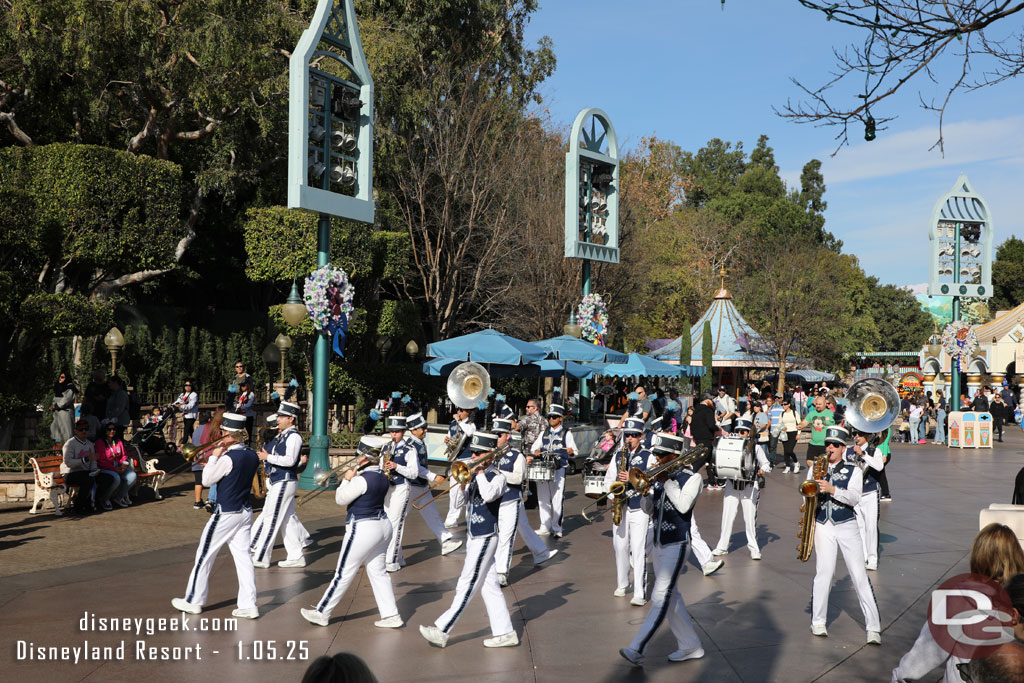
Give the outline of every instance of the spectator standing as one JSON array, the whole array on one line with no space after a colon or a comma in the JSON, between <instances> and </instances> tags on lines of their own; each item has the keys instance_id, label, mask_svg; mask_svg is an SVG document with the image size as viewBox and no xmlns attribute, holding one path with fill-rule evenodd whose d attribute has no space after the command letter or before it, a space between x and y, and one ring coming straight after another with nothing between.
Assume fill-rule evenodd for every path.
<instances>
[{"instance_id":1,"label":"spectator standing","mask_svg":"<svg viewBox=\"0 0 1024 683\"><path fill-rule=\"evenodd\" d=\"M753 428L757 435L757 442L763 449L767 448L769 442L770 418L764 411L761 403L757 401L753 401Z\"/></svg>"},{"instance_id":2,"label":"spectator standing","mask_svg":"<svg viewBox=\"0 0 1024 683\"><path fill-rule=\"evenodd\" d=\"M209 451L197 457L191 468L194 478L194 493L195 499L193 508L197 510L205 508L202 499L202 492L203 488L202 479L202 471L208 458ZM198 418L199 424L192 433L190 443L197 447L202 446L204 433L208 431L211 419L211 415L208 411L204 411Z\"/></svg>"},{"instance_id":3,"label":"spectator standing","mask_svg":"<svg viewBox=\"0 0 1024 683\"><path fill-rule=\"evenodd\" d=\"M94 442L98 437L100 433L101 423L100 417L94 411L94 405L86 401L82 403L80 419L84 420L88 426L87 438L90 442Z\"/></svg>"},{"instance_id":4,"label":"spectator standing","mask_svg":"<svg viewBox=\"0 0 1024 683\"><path fill-rule=\"evenodd\" d=\"M1012 390L1004 378L1004 385L1000 393L1003 402L1009 409L1011 413L1017 408L1017 403Z\"/></svg>"},{"instance_id":5,"label":"spectator standing","mask_svg":"<svg viewBox=\"0 0 1024 683\"><path fill-rule=\"evenodd\" d=\"M827 427L835 424L834 413L826 407L826 400L822 395L813 399L812 407L798 426L798 430L810 427L810 440L805 457L808 469L812 467L815 459L826 454L825 437Z\"/></svg>"},{"instance_id":6,"label":"spectator standing","mask_svg":"<svg viewBox=\"0 0 1024 683\"><path fill-rule=\"evenodd\" d=\"M194 432L196 421L198 417L198 406L199 402L198 395L194 390L194 383L190 380L186 380L181 394L174 403L181 407L183 419L183 436L182 443L187 443L191 441Z\"/></svg>"},{"instance_id":7,"label":"spectator standing","mask_svg":"<svg viewBox=\"0 0 1024 683\"><path fill-rule=\"evenodd\" d=\"M691 437L696 445L706 447L709 458L713 450L715 438L722 434L715 418L714 395L709 391L702 395L700 403L694 406L690 427ZM724 488L724 484L720 483L712 461L707 462L708 487L717 490ZM703 464L695 462L692 468L694 472L698 471Z\"/></svg>"},{"instance_id":8,"label":"spectator standing","mask_svg":"<svg viewBox=\"0 0 1024 683\"><path fill-rule=\"evenodd\" d=\"M971 405L974 412L988 412L989 406L989 402L985 394L984 390L979 390L975 395Z\"/></svg>"},{"instance_id":9,"label":"spectator standing","mask_svg":"<svg viewBox=\"0 0 1024 683\"><path fill-rule=\"evenodd\" d=\"M908 438L911 443L924 443L919 438L919 431L920 423L924 414L923 401L916 400L912 402L909 413L909 433Z\"/></svg>"},{"instance_id":10,"label":"spectator standing","mask_svg":"<svg viewBox=\"0 0 1024 683\"><path fill-rule=\"evenodd\" d=\"M56 381L53 386L53 397L50 409L53 414L53 419L50 426L51 436L55 444L63 444L74 436L74 405L77 389L72 381L69 373L65 370L60 372Z\"/></svg>"},{"instance_id":11,"label":"spectator standing","mask_svg":"<svg viewBox=\"0 0 1024 683\"><path fill-rule=\"evenodd\" d=\"M998 442L1003 442L1003 429L1004 425L1007 421L1012 420L1012 412L1003 401L1000 394L994 394L992 403L989 407L989 411L992 416L992 436L997 438Z\"/></svg>"},{"instance_id":12,"label":"spectator standing","mask_svg":"<svg viewBox=\"0 0 1024 683\"><path fill-rule=\"evenodd\" d=\"M780 419L784 411L783 407L773 394L769 393L766 398L766 405L765 412L768 416L770 421L769 431L768 452L768 458L773 466L777 463L776 452L781 431L780 426Z\"/></svg>"},{"instance_id":13,"label":"spectator standing","mask_svg":"<svg viewBox=\"0 0 1024 683\"><path fill-rule=\"evenodd\" d=\"M83 404L89 405L91 414L101 420L106 414L106 406L110 393L105 371L101 369L93 371L92 380L86 387L84 394Z\"/></svg>"},{"instance_id":14,"label":"spectator standing","mask_svg":"<svg viewBox=\"0 0 1024 683\"><path fill-rule=\"evenodd\" d=\"M718 396L714 401L716 422L718 426L722 431L727 433L731 431L733 421L737 416L736 412L737 408L736 402L732 397L728 395L724 386L720 386L718 390Z\"/></svg>"},{"instance_id":15,"label":"spectator standing","mask_svg":"<svg viewBox=\"0 0 1024 683\"><path fill-rule=\"evenodd\" d=\"M779 420L779 440L783 443L785 468L784 473L797 473L801 470L795 453L795 447L797 439L799 420L797 413L793 409L792 401L784 398L782 402L782 413Z\"/></svg>"},{"instance_id":16,"label":"spectator standing","mask_svg":"<svg viewBox=\"0 0 1024 683\"><path fill-rule=\"evenodd\" d=\"M116 375L112 375L107 382L110 393L106 407L105 422L113 423L117 427L118 433L118 438L122 438L125 428L130 424L129 409L129 397L122 379Z\"/></svg>"},{"instance_id":17,"label":"spectator standing","mask_svg":"<svg viewBox=\"0 0 1024 683\"><path fill-rule=\"evenodd\" d=\"M236 403L234 412L245 416L245 427L246 428L250 443L254 437L255 409L254 410L255 397L252 379L247 377L239 385L239 392L236 398Z\"/></svg>"},{"instance_id":18,"label":"spectator standing","mask_svg":"<svg viewBox=\"0 0 1024 683\"><path fill-rule=\"evenodd\" d=\"M941 444L945 442L946 401L942 390L937 390L935 394L936 410L936 429L934 443Z\"/></svg>"}]
</instances>

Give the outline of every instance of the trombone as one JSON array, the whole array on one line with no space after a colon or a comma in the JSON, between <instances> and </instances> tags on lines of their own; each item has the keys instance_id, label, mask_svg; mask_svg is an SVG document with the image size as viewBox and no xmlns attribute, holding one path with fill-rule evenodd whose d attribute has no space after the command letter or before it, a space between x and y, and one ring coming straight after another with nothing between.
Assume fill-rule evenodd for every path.
<instances>
[{"instance_id":1,"label":"trombone","mask_svg":"<svg viewBox=\"0 0 1024 683\"><path fill-rule=\"evenodd\" d=\"M347 458L344 462L329 470L317 470L312 477L317 488L306 493L298 499L297 504L301 506L325 491L329 490L333 482L343 479L345 473L352 469L359 470L369 466L379 464L381 449L377 448ZM360 460L365 457L368 461L360 464Z\"/></svg>"},{"instance_id":2,"label":"trombone","mask_svg":"<svg viewBox=\"0 0 1024 683\"><path fill-rule=\"evenodd\" d=\"M456 487L468 484L472 478L472 471L477 467L490 467L494 461L507 453L511 447L510 442L471 461L456 461L451 464L451 476L456 482L436 495L432 495L434 491L429 488L410 502L415 510L421 510L445 495ZM425 497L430 497L424 504L416 503Z\"/></svg>"},{"instance_id":3,"label":"trombone","mask_svg":"<svg viewBox=\"0 0 1024 683\"><path fill-rule=\"evenodd\" d=\"M244 429L237 432L229 432L205 444L199 446L189 443L183 445L180 452L185 460L185 463L174 470L166 476L170 477L193 465L200 457L208 451L229 446L233 443L244 443L248 441L248 432ZM224 443L227 439L231 439L231 443Z\"/></svg>"}]
</instances>

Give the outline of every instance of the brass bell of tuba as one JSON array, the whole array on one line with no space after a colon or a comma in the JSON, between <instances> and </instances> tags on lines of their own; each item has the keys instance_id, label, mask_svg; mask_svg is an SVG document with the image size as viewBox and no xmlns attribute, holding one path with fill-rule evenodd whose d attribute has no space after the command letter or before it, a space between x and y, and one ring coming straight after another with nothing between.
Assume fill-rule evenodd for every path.
<instances>
[{"instance_id":1,"label":"brass bell of tuba","mask_svg":"<svg viewBox=\"0 0 1024 683\"><path fill-rule=\"evenodd\" d=\"M447 383L447 393L451 401L460 408L476 408L480 402L486 399L490 390L490 382L489 375L485 368L477 363L470 361L462 363L454 368L450 374Z\"/></svg>"},{"instance_id":2,"label":"brass bell of tuba","mask_svg":"<svg viewBox=\"0 0 1024 683\"><path fill-rule=\"evenodd\" d=\"M847 406L844 418L852 429L867 434L883 433L895 420L900 410L900 399L897 391L890 382L877 378L865 378L854 383L846 393Z\"/></svg>"}]
</instances>

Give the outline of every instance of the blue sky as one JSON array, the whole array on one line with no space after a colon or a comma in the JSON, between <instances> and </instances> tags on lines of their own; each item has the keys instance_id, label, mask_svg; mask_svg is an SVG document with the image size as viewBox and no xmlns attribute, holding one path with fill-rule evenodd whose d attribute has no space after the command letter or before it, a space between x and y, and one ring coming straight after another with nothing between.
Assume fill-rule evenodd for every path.
<instances>
[{"instance_id":1,"label":"blue sky","mask_svg":"<svg viewBox=\"0 0 1024 683\"><path fill-rule=\"evenodd\" d=\"M919 107L919 94L926 100L943 97L945 91L923 79L882 109L899 115L872 143L863 142L863 130L851 128L851 144L832 157L836 129L794 124L775 115L772 110L801 95L790 76L812 86L824 82L833 66L832 49L864 40L860 34L803 8L794 0L727 0L724 9L718 0L633 0L627 3L598 0L542 0L526 34L531 44L544 34L550 36L559 62L555 74L543 85L544 105L556 123L568 127L580 109L592 105L606 110L626 148L650 134L672 141L694 152L712 138L742 142L749 153L761 133L768 134L784 179L796 185L802 165L812 158L821 159L827 188L827 228L844 241L844 251L858 256L865 271L887 283L906 285L928 280L928 223L934 204L964 172L992 210L996 246L1012 234L1024 238L1024 78L980 91L956 95L945 115L945 155L928 149L938 137L938 116ZM949 59L938 65L938 73L948 73L955 65Z\"/></svg>"}]
</instances>

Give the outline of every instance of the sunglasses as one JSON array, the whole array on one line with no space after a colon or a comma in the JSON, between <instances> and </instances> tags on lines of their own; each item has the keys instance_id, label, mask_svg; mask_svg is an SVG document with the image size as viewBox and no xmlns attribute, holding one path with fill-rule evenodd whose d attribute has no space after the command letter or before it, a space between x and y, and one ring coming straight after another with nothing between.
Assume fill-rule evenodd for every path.
<instances>
[{"instance_id":1,"label":"sunglasses","mask_svg":"<svg viewBox=\"0 0 1024 683\"><path fill-rule=\"evenodd\" d=\"M77 426L73 429L76 431L88 431L88 426Z\"/></svg>"},{"instance_id":2,"label":"sunglasses","mask_svg":"<svg viewBox=\"0 0 1024 683\"><path fill-rule=\"evenodd\" d=\"M192 386L193 385L187 383L183 386L191 388Z\"/></svg>"}]
</instances>

